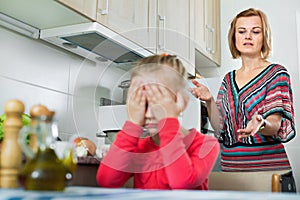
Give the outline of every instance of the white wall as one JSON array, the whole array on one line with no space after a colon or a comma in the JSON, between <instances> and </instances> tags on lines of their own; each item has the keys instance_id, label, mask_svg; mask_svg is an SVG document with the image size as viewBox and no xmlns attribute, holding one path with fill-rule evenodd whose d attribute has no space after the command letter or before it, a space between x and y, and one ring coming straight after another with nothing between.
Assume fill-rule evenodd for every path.
<instances>
[{"instance_id":1,"label":"white wall","mask_svg":"<svg viewBox=\"0 0 300 200\"><path fill-rule=\"evenodd\" d=\"M46 43L23 36L0 26L0 41L1 45L0 52L1 57L0 64L0 114L4 113L4 104L11 99L20 99L25 105L27 114L33 105L41 103L57 113L55 116L59 123L60 131L60 137L65 140L74 134L95 140L98 129L98 122L102 116L98 117L98 109L100 97L104 97L109 98L114 95L114 100L121 101L122 90L116 86L121 82L124 71L114 67L113 69L106 64L96 64L64 51Z\"/></svg>"},{"instance_id":2,"label":"white wall","mask_svg":"<svg viewBox=\"0 0 300 200\"><path fill-rule=\"evenodd\" d=\"M296 0L284 0L286 1L278 0L250 0L246 1L236 0L221 0L221 47L222 57L221 59L222 63L219 69L219 73L224 75L227 72L240 66L240 62L236 60L232 60L230 52L227 43L227 33L231 19L239 12L250 7L254 7L263 10L268 17L272 32L273 38L273 52L270 61L279 63L287 67L291 76L293 92L294 92L295 120L296 118L297 136L292 141L286 144L286 149L292 165L297 184L297 191L300 192L300 162L298 152L300 152L300 128L299 130L300 122L300 115L298 114L300 110L299 69L299 64L298 43L300 32L297 33L296 15L297 11L300 11L300 1Z\"/></svg>"}]
</instances>

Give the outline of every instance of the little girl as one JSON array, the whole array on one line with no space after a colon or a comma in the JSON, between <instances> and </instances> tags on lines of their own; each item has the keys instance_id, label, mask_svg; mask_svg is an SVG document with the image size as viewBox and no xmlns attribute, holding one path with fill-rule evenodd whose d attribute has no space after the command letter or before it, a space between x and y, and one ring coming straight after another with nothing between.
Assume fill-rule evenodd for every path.
<instances>
[{"instance_id":1,"label":"little girl","mask_svg":"<svg viewBox=\"0 0 300 200\"><path fill-rule=\"evenodd\" d=\"M163 54L165 55L156 55L145 58L135 67L131 77L131 83L127 97L127 105L128 119L118 133L116 139L107 154L100 163L96 178L100 187L122 187L127 180L133 177L134 181L134 188L147 189L195 189L208 190L208 177L215 163L219 153L219 145L217 140L213 137L202 134L195 129L187 130L180 126L178 117L182 111L186 108L189 98L187 91L186 82L187 76L186 71L180 60L176 56Z\"/></svg>"}]
</instances>

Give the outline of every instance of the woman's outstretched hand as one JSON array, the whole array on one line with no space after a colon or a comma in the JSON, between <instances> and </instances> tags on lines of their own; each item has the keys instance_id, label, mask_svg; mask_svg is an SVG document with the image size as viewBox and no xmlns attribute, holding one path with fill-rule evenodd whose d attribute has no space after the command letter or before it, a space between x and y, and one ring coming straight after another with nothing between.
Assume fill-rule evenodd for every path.
<instances>
[{"instance_id":1,"label":"woman's outstretched hand","mask_svg":"<svg viewBox=\"0 0 300 200\"><path fill-rule=\"evenodd\" d=\"M264 124L264 120L262 116L263 115L255 115L252 119L247 125L245 129L238 129L237 131L239 134L240 132L239 139L248 137L252 135L252 136L256 134L260 129L263 125Z\"/></svg>"},{"instance_id":2,"label":"woman's outstretched hand","mask_svg":"<svg viewBox=\"0 0 300 200\"><path fill-rule=\"evenodd\" d=\"M190 88L190 92L197 98L203 101L209 101L213 98L212 95L207 87L200 83L195 80L192 80L192 83L197 87L195 88Z\"/></svg>"}]
</instances>

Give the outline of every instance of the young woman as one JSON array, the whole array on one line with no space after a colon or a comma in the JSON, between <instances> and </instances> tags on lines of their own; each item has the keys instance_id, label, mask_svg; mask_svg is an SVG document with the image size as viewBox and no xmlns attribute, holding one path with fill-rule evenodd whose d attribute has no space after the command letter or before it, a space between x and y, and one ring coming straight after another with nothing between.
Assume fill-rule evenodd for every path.
<instances>
[{"instance_id":1,"label":"young woman","mask_svg":"<svg viewBox=\"0 0 300 200\"><path fill-rule=\"evenodd\" d=\"M206 102L211 123L214 128L224 140L221 152L221 166L223 171L258 171L281 170L291 170L290 163L284 147L282 143L290 141L296 135L294 120L293 98L290 77L287 69L279 64L274 63L270 63L267 59L271 50L271 34L266 15L261 11L256 9L250 8L239 13L233 20L231 24L228 36L229 46L231 53L234 59L241 58L242 63L241 67L226 74L221 85L216 102L214 100L207 88L196 81L192 81L196 87L191 89L192 93L198 98Z\"/></svg>"},{"instance_id":2,"label":"young woman","mask_svg":"<svg viewBox=\"0 0 300 200\"><path fill-rule=\"evenodd\" d=\"M122 187L127 180L132 177L134 178L134 188L149 189L195 189L208 190L208 177L214 165L219 153L219 145L217 140L213 137L202 134L195 129L187 130L180 126L178 119L179 114L186 108L189 99L186 86L186 71L180 60L176 56L168 55L155 55L143 59L134 70L132 74L130 87L128 91L127 100L128 119L123 126L122 130L118 132L116 139L107 154L101 162L96 178L100 187Z\"/></svg>"}]
</instances>

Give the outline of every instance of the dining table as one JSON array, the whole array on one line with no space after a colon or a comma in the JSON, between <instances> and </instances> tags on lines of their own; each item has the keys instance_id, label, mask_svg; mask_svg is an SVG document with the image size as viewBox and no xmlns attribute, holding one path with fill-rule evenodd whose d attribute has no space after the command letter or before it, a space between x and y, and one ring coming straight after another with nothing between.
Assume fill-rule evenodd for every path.
<instances>
[{"instance_id":1,"label":"dining table","mask_svg":"<svg viewBox=\"0 0 300 200\"><path fill-rule=\"evenodd\" d=\"M185 190L181 189L171 190L142 189L122 188L104 188L98 187L76 186L68 186L62 191L40 191L26 190L22 188L16 188L10 189L0 188L0 200L37 200L44 199L48 200L79 199L104 199L119 200L123 199L134 200L136 199L149 200L168 199L173 200L236 200L300 200L300 194L296 193L283 193L261 192L232 191L194 190Z\"/></svg>"}]
</instances>

